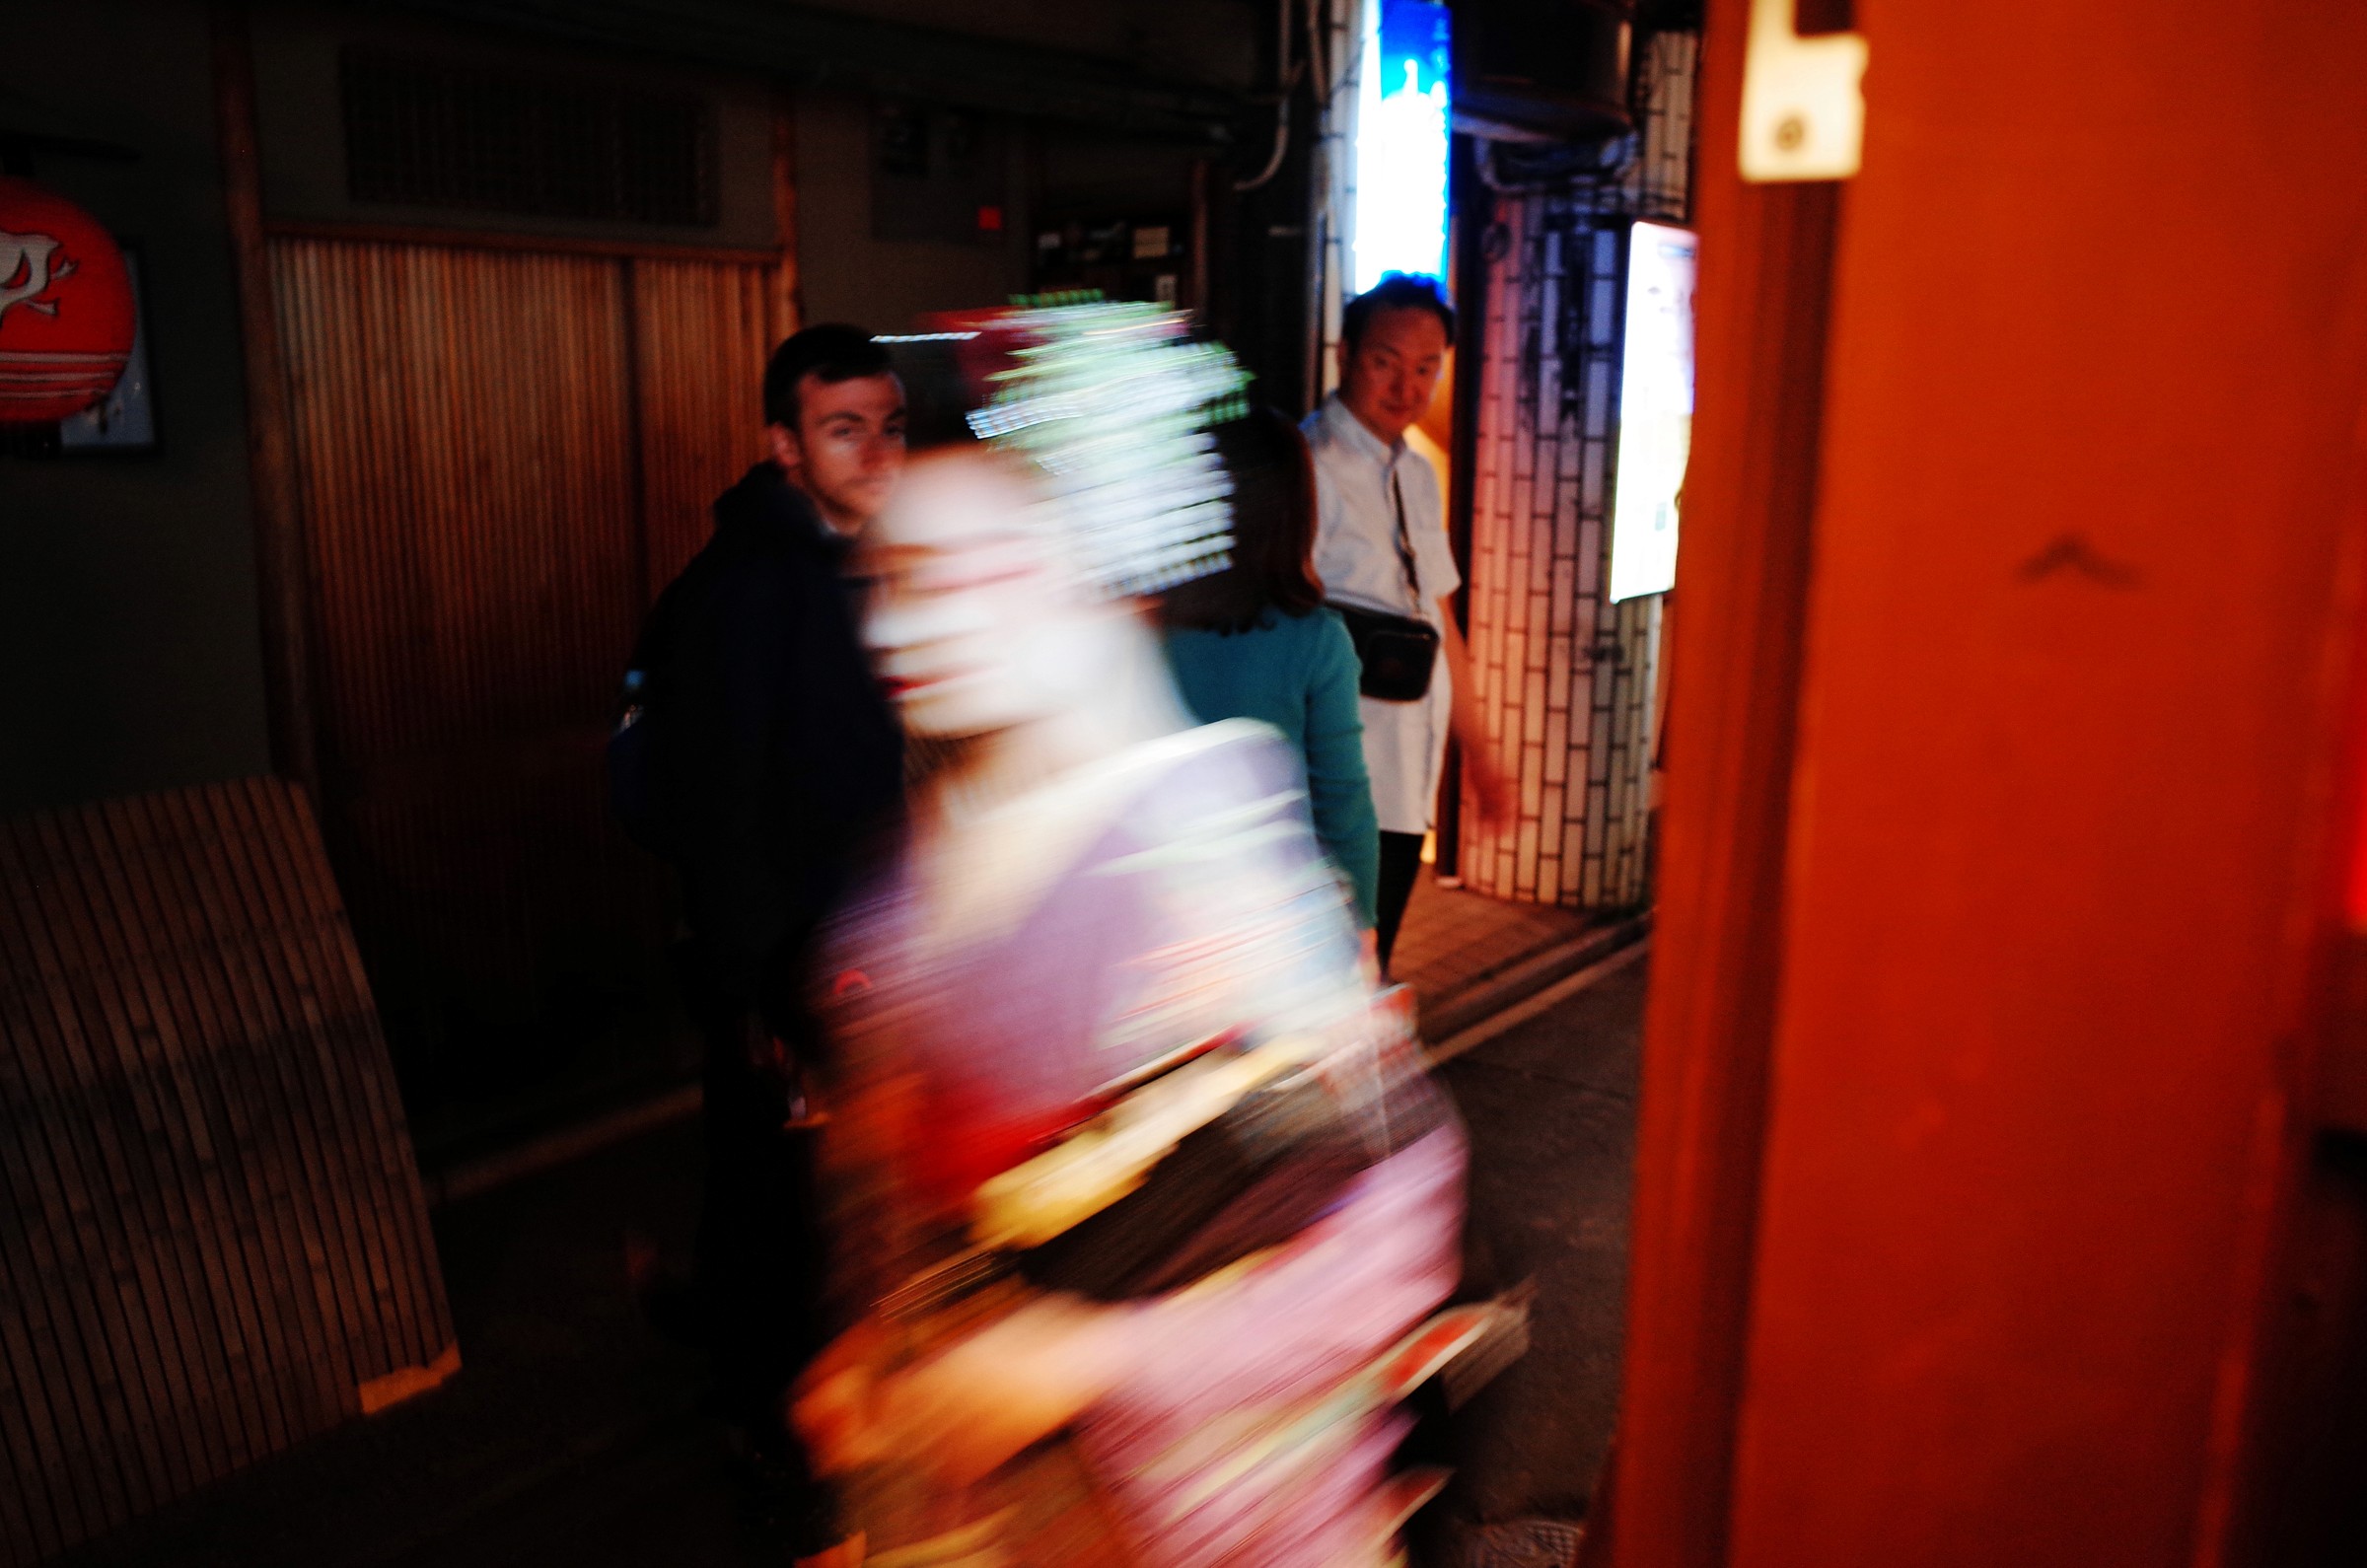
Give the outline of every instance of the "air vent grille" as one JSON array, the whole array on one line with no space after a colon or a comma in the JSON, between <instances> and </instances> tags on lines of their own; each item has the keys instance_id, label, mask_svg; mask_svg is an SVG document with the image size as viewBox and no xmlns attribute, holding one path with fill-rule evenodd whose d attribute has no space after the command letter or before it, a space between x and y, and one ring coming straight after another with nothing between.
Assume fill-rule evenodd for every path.
<instances>
[{"instance_id":1,"label":"air vent grille","mask_svg":"<svg viewBox=\"0 0 2367 1568\"><path fill-rule=\"evenodd\" d=\"M683 227L712 227L717 220L715 132L709 105L697 93L657 91L357 48L344 52L342 74L349 192L355 202Z\"/></svg>"}]
</instances>

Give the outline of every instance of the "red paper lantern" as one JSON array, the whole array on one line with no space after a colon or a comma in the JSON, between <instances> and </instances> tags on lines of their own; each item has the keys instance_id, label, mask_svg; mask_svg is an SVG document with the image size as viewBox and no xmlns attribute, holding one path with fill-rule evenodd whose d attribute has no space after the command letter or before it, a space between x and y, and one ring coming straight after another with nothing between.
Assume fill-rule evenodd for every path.
<instances>
[{"instance_id":1,"label":"red paper lantern","mask_svg":"<svg viewBox=\"0 0 2367 1568\"><path fill-rule=\"evenodd\" d=\"M53 423L81 412L105 398L124 371L136 323L133 295L122 252L97 220L70 202L21 178L0 177L0 423Z\"/></svg>"}]
</instances>

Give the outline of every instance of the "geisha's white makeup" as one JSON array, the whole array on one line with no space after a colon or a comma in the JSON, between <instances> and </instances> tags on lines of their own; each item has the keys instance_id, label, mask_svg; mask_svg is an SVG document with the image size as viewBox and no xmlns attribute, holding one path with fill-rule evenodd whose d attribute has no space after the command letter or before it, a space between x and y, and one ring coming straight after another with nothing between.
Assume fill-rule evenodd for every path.
<instances>
[{"instance_id":1,"label":"geisha's white makeup","mask_svg":"<svg viewBox=\"0 0 2367 1568\"><path fill-rule=\"evenodd\" d=\"M1075 706L1106 673L1097 660L1097 624L1109 615L1059 552L1057 535L1031 515L1043 501L1020 470L985 454L965 452L916 463L894 502L874 526L868 554L877 583L864 630L879 671L912 733L938 737L973 736L1054 716Z\"/></svg>"}]
</instances>

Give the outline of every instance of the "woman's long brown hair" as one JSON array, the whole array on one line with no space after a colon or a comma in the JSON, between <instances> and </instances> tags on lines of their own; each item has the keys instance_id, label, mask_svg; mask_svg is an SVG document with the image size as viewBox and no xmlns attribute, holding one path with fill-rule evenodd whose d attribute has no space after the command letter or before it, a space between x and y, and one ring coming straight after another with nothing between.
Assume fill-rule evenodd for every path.
<instances>
[{"instance_id":1,"label":"woman's long brown hair","mask_svg":"<svg viewBox=\"0 0 2367 1568\"><path fill-rule=\"evenodd\" d=\"M1302 434L1284 414L1260 405L1214 431L1216 446L1233 487L1233 539L1230 563L1224 570L1170 590L1160 601L1161 621L1170 628L1245 632L1264 623L1273 610L1293 617L1310 613L1324 602L1323 588L1311 562L1318 511L1313 462Z\"/></svg>"}]
</instances>

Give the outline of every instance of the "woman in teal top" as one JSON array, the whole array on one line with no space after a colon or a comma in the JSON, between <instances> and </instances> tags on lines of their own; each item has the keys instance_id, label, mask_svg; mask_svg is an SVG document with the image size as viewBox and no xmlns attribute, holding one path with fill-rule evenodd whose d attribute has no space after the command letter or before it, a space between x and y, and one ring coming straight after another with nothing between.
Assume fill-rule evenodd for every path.
<instances>
[{"instance_id":1,"label":"woman in teal top","mask_svg":"<svg viewBox=\"0 0 2367 1568\"><path fill-rule=\"evenodd\" d=\"M1359 921L1370 930L1375 912L1380 838L1362 748L1358 661L1343 621L1326 606L1311 560L1316 519L1315 480L1304 439L1290 420L1263 407L1217 430L1217 446L1234 485L1232 565L1172 591L1161 602L1168 653L1182 697L1203 723L1243 716L1280 729L1302 759L1316 834L1350 886Z\"/></svg>"}]
</instances>

